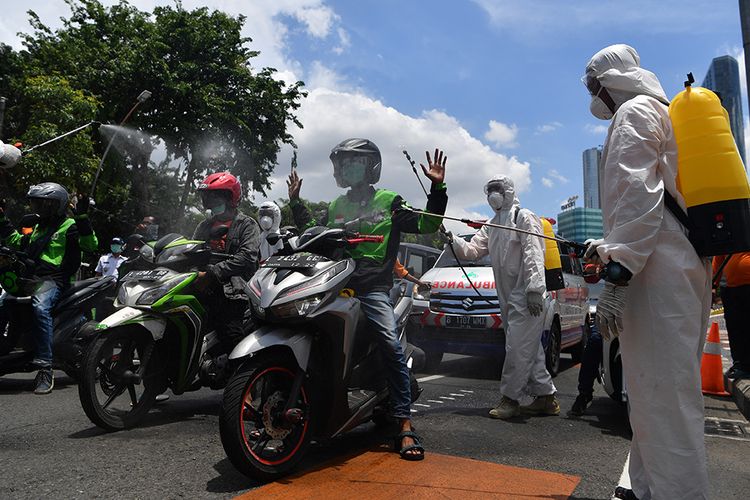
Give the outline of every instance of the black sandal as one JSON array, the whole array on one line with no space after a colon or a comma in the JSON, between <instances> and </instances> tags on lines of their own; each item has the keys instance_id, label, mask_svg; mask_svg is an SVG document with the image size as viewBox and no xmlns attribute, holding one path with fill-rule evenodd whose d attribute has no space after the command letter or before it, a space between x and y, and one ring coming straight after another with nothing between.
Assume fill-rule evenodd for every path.
<instances>
[{"instance_id":1,"label":"black sandal","mask_svg":"<svg viewBox=\"0 0 750 500\"><path fill-rule=\"evenodd\" d=\"M419 461L424 459L425 454L425 450L421 443L421 438L413 431L407 431L401 432L395 440L394 445L394 449L398 451L402 459L410 461ZM403 439L406 437L411 437L416 443L414 444L402 447ZM414 450L419 453L408 453Z\"/></svg>"}]
</instances>

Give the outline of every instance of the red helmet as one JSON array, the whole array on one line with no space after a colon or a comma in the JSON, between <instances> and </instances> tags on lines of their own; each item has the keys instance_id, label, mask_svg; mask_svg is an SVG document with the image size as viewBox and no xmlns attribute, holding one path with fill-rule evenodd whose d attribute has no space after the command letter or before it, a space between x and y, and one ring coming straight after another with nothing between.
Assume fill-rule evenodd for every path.
<instances>
[{"instance_id":1,"label":"red helmet","mask_svg":"<svg viewBox=\"0 0 750 500\"><path fill-rule=\"evenodd\" d=\"M227 191L231 194L230 202L233 207L237 207L241 196L241 185L235 176L228 172L218 172L209 175L202 181L198 188L198 191L204 191L208 190L215 191Z\"/></svg>"}]
</instances>

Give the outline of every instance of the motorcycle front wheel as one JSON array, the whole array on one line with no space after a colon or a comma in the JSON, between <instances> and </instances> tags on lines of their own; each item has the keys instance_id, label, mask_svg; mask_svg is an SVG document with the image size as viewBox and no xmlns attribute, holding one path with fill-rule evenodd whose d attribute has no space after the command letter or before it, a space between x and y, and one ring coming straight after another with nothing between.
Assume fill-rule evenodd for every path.
<instances>
[{"instance_id":1,"label":"motorcycle front wheel","mask_svg":"<svg viewBox=\"0 0 750 500\"><path fill-rule=\"evenodd\" d=\"M158 349L150 333L144 330L133 328L120 328L104 333L88 346L83 359L78 388L80 401L86 414L95 425L107 430L114 431L134 427L141 420L154 404L156 396L165 388L159 381L163 369L158 359Z\"/></svg>"},{"instance_id":2,"label":"motorcycle front wheel","mask_svg":"<svg viewBox=\"0 0 750 500\"><path fill-rule=\"evenodd\" d=\"M251 478L262 481L273 481L289 473L302 459L310 441L312 415L307 385L303 383L297 400L291 406L293 414L284 412L298 367L292 359L277 354L265 355L261 354L243 365L230 380L225 388L220 416L220 434L223 447L232 464L241 472Z\"/></svg>"}]
</instances>

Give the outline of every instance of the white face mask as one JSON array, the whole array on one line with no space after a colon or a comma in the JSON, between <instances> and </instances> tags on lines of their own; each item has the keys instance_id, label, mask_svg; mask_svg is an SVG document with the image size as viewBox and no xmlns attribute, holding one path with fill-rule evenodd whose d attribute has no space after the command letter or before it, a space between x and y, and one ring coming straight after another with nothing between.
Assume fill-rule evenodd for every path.
<instances>
[{"instance_id":1,"label":"white face mask","mask_svg":"<svg viewBox=\"0 0 750 500\"><path fill-rule=\"evenodd\" d=\"M273 224L273 220L271 217L267 216L261 216L259 222L259 224L262 230L268 230L272 228Z\"/></svg>"},{"instance_id":2,"label":"white face mask","mask_svg":"<svg viewBox=\"0 0 750 500\"><path fill-rule=\"evenodd\" d=\"M496 192L491 192L487 197L488 203L495 211L499 210L503 207L504 197L502 193Z\"/></svg>"},{"instance_id":3,"label":"white face mask","mask_svg":"<svg viewBox=\"0 0 750 500\"><path fill-rule=\"evenodd\" d=\"M601 98L597 96L592 96L590 106L590 110L593 116L599 119L604 120L609 120L613 117L613 113Z\"/></svg>"}]
</instances>

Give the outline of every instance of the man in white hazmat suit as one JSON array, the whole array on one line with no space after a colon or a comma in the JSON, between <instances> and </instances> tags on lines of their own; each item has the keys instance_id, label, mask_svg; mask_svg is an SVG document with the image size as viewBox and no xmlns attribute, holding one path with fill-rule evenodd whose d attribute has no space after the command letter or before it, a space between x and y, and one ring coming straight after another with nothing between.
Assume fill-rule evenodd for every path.
<instances>
[{"instance_id":1,"label":"man in white hazmat suit","mask_svg":"<svg viewBox=\"0 0 750 500\"><path fill-rule=\"evenodd\" d=\"M541 238L503 229L484 226L468 242L456 237L453 246L459 259L476 260L489 253L491 259L506 337L506 354L500 383L501 403L489 412L492 418L507 419L517 416L523 411L527 413L557 415L561 411L555 395L556 389L545 366L545 357L541 339L543 331L545 300L544 242ZM498 174L488 181L484 188L489 204L495 212L492 223L518 228L543 234L541 222L533 212L521 208L511 178ZM530 406L519 407L519 400L525 395L532 395L536 397Z\"/></svg>"},{"instance_id":2,"label":"man in white hazmat suit","mask_svg":"<svg viewBox=\"0 0 750 500\"><path fill-rule=\"evenodd\" d=\"M669 192L685 211L685 203L676 186L677 150L667 106L668 100L656 76L640 67L640 58L634 49L625 45L612 45L595 54L587 64L584 81L592 97L591 112L599 119L612 120L602 155L602 205L605 237L590 244L587 254L590 260L619 263L633 274L629 281L616 284L607 282L598 302L597 319L602 336L619 335L625 383L627 387L633 433L629 471L632 489L617 488L616 497L632 499L700 499L709 497L704 438L704 409L701 391L700 362L711 301L709 261L699 258L689 241L684 228L664 205L665 192Z\"/></svg>"},{"instance_id":3,"label":"man in white hazmat suit","mask_svg":"<svg viewBox=\"0 0 750 500\"><path fill-rule=\"evenodd\" d=\"M260 237L260 262L264 261L274 254L283 247L283 242L279 239L274 245L267 241L267 236L271 234L277 234L280 232L281 214L281 210L275 202L271 201L267 201L260 204L258 217L261 230Z\"/></svg>"}]
</instances>

